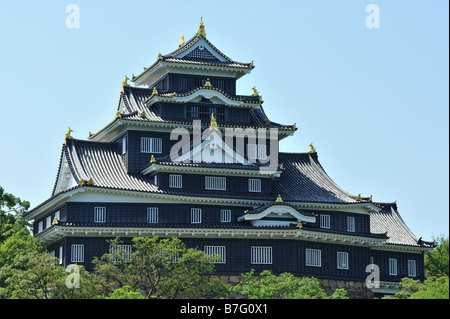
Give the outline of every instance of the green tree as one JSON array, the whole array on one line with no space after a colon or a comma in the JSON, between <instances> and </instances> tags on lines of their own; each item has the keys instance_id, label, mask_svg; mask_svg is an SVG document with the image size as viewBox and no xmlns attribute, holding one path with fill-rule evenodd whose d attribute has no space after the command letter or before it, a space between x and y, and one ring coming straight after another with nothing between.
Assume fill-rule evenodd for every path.
<instances>
[{"instance_id":1,"label":"green tree","mask_svg":"<svg viewBox=\"0 0 450 319\"><path fill-rule=\"evenodd\" d=\"M449 280L448 276L444 276L436 277L437 276L428 277L422 284L419 280L415 280L411 278L402 278L400 285L401 290L393 296L389 296L382 299L449 299Z\"/></svg>"},{"instance_id":2,"label":"green tree","mask_svg":"<svg viewBox=\"0 0 450 319\"><path fill-rule=\"evenodd\" d=\"M28 201L23 201L19 198L9 193L5 193L3 188L0 185L0 244L6 240L10 236L16 232L19 231L27 226L29 226L22 216L23 211L29 208L30 204Z\"/></svg>"},{"instance_id":3,"label":"green tree","mask_svg":"<svg viewBox=\"0 0 450 319\"><path fill-rule=\"evenodd\" d=\"M275 275L269 270L265 270L258 276L254 276L254 268L250 272L243 274L244 280L238 284L230 288L231 292L242 295L250 299L347 299L346 292L344 289L338 289L330 296L327 295L320 285L318 279L311 277L307 277L299 278L294 276L290 273L283 273L279 275Z\"/></svg>"},{"instance_id":4,"label":"green tree","mask_svg":"<svg viewBox=\"0 0 450 319\"><path fill-rule=\"evenodd\" d=\"M214 266L211 257L196 249L187 249L183 242L177 238L160 239L156 237L138 237L133 239L133 247L134 251L131 255L131 259L119 249L114 249L110 252L94 260L95 267L94 273L103 279L104 295L110 299L115 291L126 286L131 286L133 291L142 291L146 298L170 298L187 297L192 298L226 296L227 288L220 279L208 281L201 274L214 272ZM119 247L120 243L118 239L110 242L112 247Z\"/></svg>"},{"instance_id":5,"label":"green tree","mask_svg":"<svg viewBox=\"0 0 450 319\"><path fill-rule=\"evenodd\" d=\"M449 275L449 237L442 235L435 239L435 241L437 244L436 248L432 251L425 254L425 268L426 276L440 276L444 275L448 277Z\"/></svg>"}]
</instances>

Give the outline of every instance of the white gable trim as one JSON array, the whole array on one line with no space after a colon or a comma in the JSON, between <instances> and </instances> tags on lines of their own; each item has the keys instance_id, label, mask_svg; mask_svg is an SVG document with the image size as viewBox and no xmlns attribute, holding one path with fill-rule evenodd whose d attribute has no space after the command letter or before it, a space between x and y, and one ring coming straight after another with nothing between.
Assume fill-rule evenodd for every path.
<instances>
[{"instance_id":1,"label":"white gable trim","mask_svg":"<svg viewBox=\"0 0 450 319\"><path fill-rule=\"evenodd\" d=\"M219 54L204 38L200 38L197 42L188 49L179 54L174 56L174 57L178 58L182 58L188 55L193 51L198 48L201 50L201 51L205 49L209 52L220 61L223 62L228 62L228 60Z\"/></svg>"},{"instance_id":2,"label":"white gable trim","mask_svg":"<svg viewBox=\"0 0 450 319\"><path fill-rule=\"evenodd\" d=\"M245 214L238 219L240 221L250 221L254 226L285 225L294 223L298 223L300 221L306 222L315 223L316 219L314 216L306 216L300 213L292 207L285 205L275 205L267 208L261 212L256 214ZM262 220L266 217L274 217L279 220ZM296 221L287 220L295 217ZM281 220L286 218L286 221Z\"/></svg>"}]
</instances>

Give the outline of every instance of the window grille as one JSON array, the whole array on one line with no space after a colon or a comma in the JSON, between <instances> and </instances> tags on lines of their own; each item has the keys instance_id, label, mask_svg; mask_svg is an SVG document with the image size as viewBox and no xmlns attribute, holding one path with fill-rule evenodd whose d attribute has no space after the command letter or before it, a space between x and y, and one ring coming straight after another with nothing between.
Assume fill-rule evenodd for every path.
<instances>
[{"instance_id":1,"label":"window grille","mask_svg":"<svg viewBox=\"0 0 450 319\"><path fill-rule=\"evenodd\" d=\"M416 261L414 260L408 260L408 276L411 277L415 277L416 275Z\"/></svg>"},{"instance_id":2,"label":"window grille","mask_svg":"<svg viewBox=\"0 0 450 319\"><path fill-rule=\"evenodd\" d=\"M225 111L224 107L219 106L199 105L188 105L187 108L187 117L193 119L198 119L202 120L207 121L209 122L211 118L211 114L214 113L214 117L215 117L217 121L224 121L225 119Z\"/></svg>"},{"instance_id":3,"label":"window grille","mask_svg":"<svg viewBox=\"0 0 450 319\"><path fill-rule=\"evenodd\" d=\"M106 207L95 207L94 210L94 222L101 223L107 222L106 221Z\"/></svg>"},{"instance_id":4,"label":"window grille","mask_svg":"<svg viewBox=\"0 0 450 319\"><path fill-rule=\"evenodd\" d=\"M121 261L123 262L130 263L131 262L132 246L130 245L111 245L110 248L110 253L113 254L113 262L117 262Z\"/></svg>"},{"instance_id":5,"label":"window grille","mask_svg":"<svg viewBox=\"0 0 450 319\"><path fill-rule=\"evenodd\" d=\"M141 137L141 142L140 147L141 153L147 153L158 154L162 153L162 138Z\"/></svg>"},{"instance_id":6,"label":"window grille","mask_svg":"<svg viewBox=\"0 0 450 319\"><path fill-rule=\"evenodd\" d=\"M159 211L157 207L148 207L147 210L147 223L158 223Z\"/></svg>"},{"instance_id":7,"label":"window grille","mask_svg":"<svg viewBox=\"0 0 450 319\"><path fill-rule=\"evenodd\" d=\"M330 226L330 215L320 215L320 228L328 228L329 230Z\"/></svg>"},{"instance_id":8,"label":"window grille","mask_svg":"<svg viewBox=\"0 0 450 319\"><path fill-rule=\"evenodd\" d=\"M212 256L216 257L210 262L214 263L217 263L222 264L226 263L226 246L204 246L204 251L206 255Z\"/></svg>"},{"instance_id":9,"label":"window grille","mask_svg":"<svg viewBox=\"0 0 450 319\"><path fill-rule=\"evenodd\" d=\"M355 232L355 217L352 217L348 216L347 219L347 231L350 232Z\"/></svg>"},{"instance_id":10,"label":"window grille","mask_svg":"<svg viewBox=\"0 0 450 319\"><path fill-rule=\"evenodd\" d=\"M71 262L84 262L84 245L82 244L75 244L71 245Z\"/></svg>"},{"instance_id":11,"label":"window grille","mask_svg":"<svg viewBox=\"0 0 450 319\"><path fill-rule=\"evenodd\" d=\"M191 223L201 223L202 219L202 210L199 208L191 208Z\"/></svg>"},{"instance_id":12,"label":"window grille","mask_svg":"<svg viewBox=\"0 0 450 319\"><path fill-rule=\"evenodd\" d=\"M231 210L226 209L222 209L220 212L220 218L221 222L231 222Z\"/></svg>"},{"instance_id":13,"label":"window grille","mask_svg":"<svg viewBox=\"0 0 450 319\"><path fill-rule=\"evenodd\" d=\"M337 268L340 269L349 269L349 263L348 256L348 252L337 252Z\"/></svg>"},{"instance_id":14,"label":"window grille","mask_svg":"<svg viewBox=\"0 0 450 319\"><path fill-rule=\"evenodd\" d=\"M389 258L389 275L391 275L396 276L397 274L397 259L393 258Z\"/></svg>"},{"instance_id":15,"label":"window grille","mask_svg":"<svg viewBox=\"0 0 450 319\"><path fill-rule=\"evenodd\" d=\"M182 175L170 174L169 175L169 187L174 188L182 188Z\"/></svg>"},{"instance_id":16,"label":"window grille","mask_svg":"<svg viewBox=\"0 0 450 319\"><path fill-rule=\"evenodd\" d=\"M249 192L261 192L261 180L259 179L249 179L248 182L248 188Z\"/></svg>"},{"instance_id":17,"label":"window grille","mask_svg":"<svg viewBox=\"0 0 450 319\"><path fill-rule=\"evenodd\" d=\"M180 76L179 79L179 91L180 91L184 92L188 90L188 81L187 77L183 76Z\"/></svg>"},{"instance_id":18,"label":"window grille","mask_svg":"<svg viewBox=\"0 0 450 319\"><path fill-rule=\"evenodd\" d=\"M306 249L305 252L305 264L306 266L321 267L321 250L315 249Z\"/></svg>"},{"instance_id":19,"label":"window grille","mask_svg":"<svg viewBox=\"0 0 450 319\"><path fill-rule=\"evenodd\" d=\"M267 158L267 145L263 144L247 144L247 147L248 159L257 160L255 159L266 160Z\"/></svg>"},{"instance_id":20,"label":"window grille","mask_svg":"<svg viewBox=\"0 0 450 319\"><path fill-rule=\"evenodd\" d=\"M270 246L252 246L251 249L251 264L272 264L272 247Z\"/></svg>"},{"instance_id":21,"label":"window grille","mask_svg":"<svg viewBox=\"0 0 450 319\"><path fill-rule=\"evenodd\" d=\"M226 178L224 177L219 177L205 176L205 189L210 190L226 190Z\"/></svg>"}]
</instances>

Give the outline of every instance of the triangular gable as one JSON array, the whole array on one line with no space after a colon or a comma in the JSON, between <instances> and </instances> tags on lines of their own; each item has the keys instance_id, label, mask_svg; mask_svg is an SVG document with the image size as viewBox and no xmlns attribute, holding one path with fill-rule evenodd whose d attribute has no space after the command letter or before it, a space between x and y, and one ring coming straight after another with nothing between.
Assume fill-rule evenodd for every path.
<instances>
[{"instance_id":1,"label":"triangular gable","mask_svg":"<svg viewBox=\"0 0 450 319\"><path fill-rule=\"evenodd\" d=\"M54 195L61 191L64 191L68 189L78 185L72 173L68 163L65 155L63 154L58 172L58 176L54 187L53 194L51 195Z\"/></svg>"}]
</instances>

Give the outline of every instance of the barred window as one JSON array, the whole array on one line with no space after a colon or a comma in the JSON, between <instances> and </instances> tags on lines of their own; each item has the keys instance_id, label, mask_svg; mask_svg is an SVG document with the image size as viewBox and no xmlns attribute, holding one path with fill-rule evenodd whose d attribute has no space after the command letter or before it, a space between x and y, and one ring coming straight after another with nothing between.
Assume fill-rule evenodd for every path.
<instances>
[{"instance_id":1,"label":"barred window","mask_svg":"<svg viewBox=\"0 0 450 319\"><path fill-rule=\"evenodd\" d=\"M208 121L211 119L211 114L213 113L217 121L224 121L225 119L225 111L224 107L220 106L200 105L187 105L187 117L193 119L198 119Z\"/></svg>"},{"instance_id":2,"label":"barred window","mask_svg":"<svg viewBox=\"0 0 450 319\"><path fill-rule=\"evenodd\" d=\"M321 267L321 250L315 249L308 249L308 247L305 251L305 264L306 266Z\"/></svg>"},{"instance_id":3,"label":"barred window","mask_svg":"<svg viewBox=\"0 0 450 319\"><path fill-rule=\"evenodd\" d=\"M350 232L355 232L355 217L352 217L348 216L347 219L347 231Z\"/></svg>"},{"instance_id":4,"label":"barred window","mask_svg":"<svg viewBox=\"0 0 450 319\"><path fill-rule=\"evenodd\" d=\"M141 153L147 153L158 154L162 153L162 138L141 137L141 142L140 147Z\"/></svg>"},{"instance_id":5,"label":"barred window","mask_svg":"<svg viewBox=\"0 0 450 319\"><path fill-rule=\"evenodd\" d=\"M272 264L272 247L270 246L252 246L251 249L251 264Z\"/></svg>"},{"instance_id":6,"label":"barred window","mask_svg":"<svg viewBox=\"0 0 450 319\"><path fill-rule=\"evenodd\" d=\"M106 222L106 207L95 207L94 210L94 222L102 223Z\"/></svg>"},{"instance_id":7,"label":"barred window","mask_svg":"<svg viewBox=\"0 0 450 319\"><path fill-rule=\"evenodd\" d=\"M414 260L408 260L408 276L411 277L416 277L416 261Z\"/></svg>"},{"instance_id":8,"label":"barred window","mask_svg":"<svg viewBox=\"0 0 450 319\"><path fill-rule=\"evenodd\" d=\"M389 275L391 275L396 276L397 274L397 259L393 258L389 258Z\"/></svg>"},{"instance_id":9,"label":"barred window","mask_svg":"<svg viewBox=\"0 0 450 319\"><path fill-rule=\"evenodd\" d=\"M337 268L340 269L349 269L349 263L348 256L348 252L339 252L338 250L337 255Z\"/></svg>"},{"instance_id":10,"label":"barred window","mask_svg":"<svg viewBox=\"0 0 450 319\"><path fill-rule=\"evenodd\" d=\"M205 176L205 189L210 190L226 190L226 179L225 177L221 177Z\"/></svg>"},{"instance_id":11,"label":"barred window","mask_svg":"<svg viewBox=\"0 0 450 319\"><path fill-rule=\"evenodd\" d=\"M320 215L320 228L328 228L329 230L330 226L330 215Z\"/></svg>"},{"instance_id":12,"label":"barred window","mask_svg":"<svg viewBox=\"0 0 450 319\"><path fill-rule=\"evenodd\" d=\"M231 222L231 210L226 209L222 209L221 211L220 209L220 221L223 222Z\"/></svg>"},{"instance_id":13,"label":"barred window","mask_svg":"<svg viewBox=\"0 0 450 319\"><path fill-rule=\"evenodd\" d=\"M110 253L113 254L113 262L117 262L121 261L123 262L130 263L131 262L132 246L130 245L111 245L110 248Z\"/></svg>"},{"instance_id":14,"label":"barred window","mask_svg":"<svg viewBox=\"0 0 450 319\"><path fill-rule=\"evenodd\" d=\"M201 223L202 219L202 210L199 208L191 208L191 223Z\"/></svg>"},{"instance_id":15,"label":"barred window","mask_svg":"<svg viewBox=\"0 0 450 319\"><path fill-rule=\"evenodd\" d=\"M84 245L82 244L75 244L71 245L71 262L84 262Z\"/></svg>"},{"instance_id":16,"label":"barred window","mask_svg":"<svg viewBox=\"0 0 450 319\"><path fill-rule=\"evenodd\" d=\"M248 188L249 192L261 192L261 179L249 179L248 182Z\"/></svg>"},{"instance_id":17,"label":"barred window","mask_svg":"<svg viewBox=\"0 0 450 319\"><path fill-rule=\"evenodd\" d=\"M186 76L180 76L179 79L179 91L184 92L188 90L188 80Z\"/></svg>"},{"instance_id":18,"label":"barred window","mask_svg":"<svg viewBox=\"0 0 450 319\"><path fill-rule=\"evenodd\" d=\"M211 256L215 256L215 258L210 262L214 263L218 263L222 264L226 263L226 246L204 246L204 250L205 254Z\"/></svg>"},{"instance_id":19,"label":"barred window","mask_svg":"<svg viewBox=\"0 0 450 319\"><path fill-rule=\"evenodd\" d=\"M247 144L247 147L248 159L257 160L255 159L266 160L267 158L267 146L264 144Z\"/></svg>"},{"instance_id":20,"label":"barred window","mask_svg":"<svg viewBox=\"0 0 450 319\"><path fill-rule=\"evenodd\" d=\"M169 177L169 187L174 188L182 188L182 175L170 174Z\"/></svg>"},{"instance_id":21,"label":"barred window","mask_svg":"<svg viewBox=\"0 0 450 319\"><path fill-rule=\"evenodd\" d=\"M147 223L158 223L159 212L157 207L148 207L147 210Z\"/></svg>"}]
</instances>

